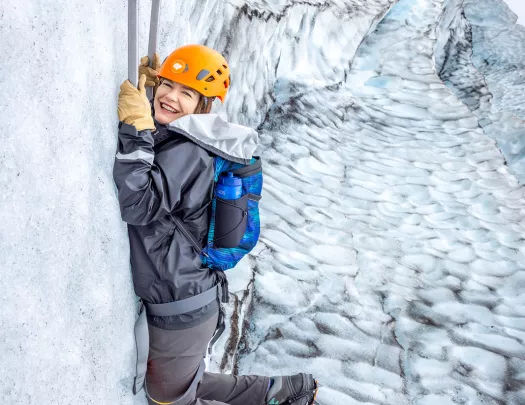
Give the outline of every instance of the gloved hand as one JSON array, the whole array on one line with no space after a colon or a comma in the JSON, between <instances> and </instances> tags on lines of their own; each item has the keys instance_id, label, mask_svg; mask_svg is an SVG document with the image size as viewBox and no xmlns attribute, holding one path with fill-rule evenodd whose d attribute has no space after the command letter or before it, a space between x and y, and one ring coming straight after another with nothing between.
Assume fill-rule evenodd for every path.
<instances>
[{"instance_id":1,"label":"gloved hand","mask_svg":"<svg viewBox=\"0 0 525 405\"><path fill-rule=\"evenodd\" d=\"M158 53L154 53L152 60L151 68L149 65L149 57L145 56L141 58L139 68L139 78L143 73L146 77L145 86L149 87L153 87L153 95L155 95L157 89L160 83L158 76L161 65L159 55Z\"/></svg>"},{"instance_id":2,"label":"gloved hand","mask_svg":"<svg viewBox=\"0 0 525 405\"><path fill-rule=\"evenodd\" d=\"M139 81L137 88L135 88L127 79L120 87L120 91L118 97L118 114L119 120L127 124L132 125L139 131L147 129L154 130L155 128L151 110L151 106L146 95L145 85L146 79L146 75L141 75Z\"/></svg>"}]
</instances>

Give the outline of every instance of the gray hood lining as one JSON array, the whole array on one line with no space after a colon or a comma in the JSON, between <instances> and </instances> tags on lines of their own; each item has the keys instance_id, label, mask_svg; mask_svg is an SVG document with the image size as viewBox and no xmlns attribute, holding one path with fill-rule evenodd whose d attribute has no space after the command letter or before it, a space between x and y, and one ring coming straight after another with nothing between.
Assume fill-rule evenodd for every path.
<instances>
[{"instance_id":1,"label":"gray hood lining","mask_svg":"<svg viewBox=\"0 0 525 405\"><path fill-rule=\"evenodd\" d=\"M197 144L204 149L228 160L243 164L249 164L258 145L258 133L251 128L235 124L229 123L216 114L190 114L168 124L168 128L186 137Z\"/></svg>"}]
</instances>

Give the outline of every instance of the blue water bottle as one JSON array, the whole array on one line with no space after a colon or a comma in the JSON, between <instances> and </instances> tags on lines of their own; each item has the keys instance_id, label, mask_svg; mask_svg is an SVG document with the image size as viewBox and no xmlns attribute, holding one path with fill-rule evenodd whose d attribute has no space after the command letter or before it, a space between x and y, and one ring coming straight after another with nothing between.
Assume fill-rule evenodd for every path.
<instances>
[{"instance_id":1,"label":"blue water bottle","mask_svg":"<svg viewBox=\"0 0 525 405\"><path fill-rule=\"evenodd\" d=\"M228 172L225 176L220 176L219 181L216 187L216 195L220 198L226 200L235 200L241 198L242 194L242 180L238 177L234 176L232 172Z\"/></svg>"}]
</instances>

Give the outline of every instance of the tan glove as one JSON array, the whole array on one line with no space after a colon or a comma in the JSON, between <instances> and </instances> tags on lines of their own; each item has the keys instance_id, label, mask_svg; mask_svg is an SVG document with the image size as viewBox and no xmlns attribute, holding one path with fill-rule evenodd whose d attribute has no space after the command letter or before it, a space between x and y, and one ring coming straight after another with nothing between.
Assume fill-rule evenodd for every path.
<instances>
[{"instance_id":1,"label":"tan glove","mask_svg":"<svg viewBox=\"0 0 525 405\"><path fill-rule=\"evenodd\" d=\"M151 110L151 106L147 98L145 88L146 76L141 74L137 88L135 88L127 79L120 87L120 91L118 97L118 114L119 120L127 124L132 125L139 131L147 129L154 130L155 128Z\"/></svg>"},{"instance_id":2,"label":"tan glove","mask_svg":"<svg viewBox=\"0 0 525 405\"><path fill-rule=\"evenodd\" d=\"M145 56L141 58L139 68L139 78L143 73L146 77L145 86L149 87L153 87L153 95L155 95L157 89L160 83L158 76L161 65L159 55L158 53L154 53L152 60L151 68L149 65L149 57Z\"/></svg>"}]
</instances>

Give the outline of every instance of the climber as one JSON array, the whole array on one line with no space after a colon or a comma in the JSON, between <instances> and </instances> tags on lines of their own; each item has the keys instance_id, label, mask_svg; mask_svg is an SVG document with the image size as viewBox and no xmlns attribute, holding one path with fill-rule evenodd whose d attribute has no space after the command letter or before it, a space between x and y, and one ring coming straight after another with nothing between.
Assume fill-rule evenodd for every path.
<instances>
[{"instance_id":1,"label":"climber","mask_svg":"<svg viewBox=\"0 0 525 405\"><path fill-rule=\"evenodd\" d=\"M141 299L140 315L135 328L137 343L137 374L134 387L135 394L144 387L149 404L206 405L309 405L314 403L318 385L311 375L302 373L291 376L236 376L204 372L204 358L210 341L222 324L223 314L220 303L228 301L227 280L223 271L234 266L256 244L259 233L258 203L261 194L262 174L260 158L253 156L257 143L257 133L249 128L229 123L210 113L214 99L224 102L230 85L230 67L225 58L215 50L199 45L190 45L175 49L160 66L158 54L153 58L151 68L147 57L142 59L137 89L127 80L121 85L118 100L119 129L117 154L114 165L114 179L117 186L122 219L128 224L132 273L135 292ZM146 97L145 86L155 87L152 103Z\"/></svg>"}]
</instances>

